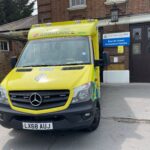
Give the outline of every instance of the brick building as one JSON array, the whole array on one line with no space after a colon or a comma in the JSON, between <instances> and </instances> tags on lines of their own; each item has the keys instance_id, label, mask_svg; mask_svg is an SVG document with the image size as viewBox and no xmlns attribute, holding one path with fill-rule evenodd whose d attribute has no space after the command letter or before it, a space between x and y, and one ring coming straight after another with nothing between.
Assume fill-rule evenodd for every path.
<instances>
[{"instance_id":1,"label":"brick building","mask_svg":"<svg viewBox=\"0 0 150 150\"><path fill-rule=\"evenodd\" d=\"M29 30L32 25L33 24L37 24L38 22L37 16L31 16L20 20L3 25L0 26L0 81L6 76L11 69L10 62L10 60L12 56L19 56L27 41L27 37L28 33Z\"/></svg>"},{"instance_id":2,"label":"brick building","mask_svg":"<svg viewBox=\"0 0 150 150\"><path fill-rule=\"evenodd\" d=\"M150 56L150 0L38 0L38 10L39 14L38 17L39 23L47 22L51 22L71 20L87 19L96 18L99 20L98 26L100 34L100 51L108 51L110 55L111 61L110 66L105 69L104 73L104 81L107 82L150 82L150 68L149 64ZM103 36L112 36L111 32L116 34L121 33L126 33L130 33L130 41L131 41L129 45L108 46L104 47L103 44ZM119 19L114 22L112 22L111 18L111 14L113 14L113 9L117 12L112 16L119 14Z\"/></svg>"},{"instance_id":3,"label":"brick building","mask_svg":"<svg viewBox=\"0 0 150 150\"><path fill-rule=\"evenodd\" d=\"M8 75L8 73L11 69L10 62L10 58L13 56L19 56L21 52L21 51L23 48L26 41L24 39L12 37L8 35L0 34L0 81L4 78L7 73Z\"/></svg>"}]
</instances>

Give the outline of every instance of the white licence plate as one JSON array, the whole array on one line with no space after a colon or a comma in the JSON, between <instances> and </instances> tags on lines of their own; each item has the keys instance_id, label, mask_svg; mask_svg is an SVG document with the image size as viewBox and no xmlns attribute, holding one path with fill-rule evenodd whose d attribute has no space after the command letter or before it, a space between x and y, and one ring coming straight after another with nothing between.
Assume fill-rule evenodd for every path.
<instances>
[{"instance_id":1,"label":"white licence plate","mask_svg":"<svg viewBox=\"0 0 150 150\"><path fill-rule=\"evenodd\" d=\"M53 130L53 123L29 123L23 122L22 126L23 124L23 129L28 130Z\"/></svg>"}]
</instances>

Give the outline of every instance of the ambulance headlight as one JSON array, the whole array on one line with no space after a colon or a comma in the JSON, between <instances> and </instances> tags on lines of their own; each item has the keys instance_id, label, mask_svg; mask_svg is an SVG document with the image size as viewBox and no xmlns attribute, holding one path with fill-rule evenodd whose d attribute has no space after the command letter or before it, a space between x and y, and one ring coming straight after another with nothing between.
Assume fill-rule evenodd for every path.
<instances>
[{"instance_id":1,"label":"ambulance headlight","mask_svg":"<svg viewBox=\"0 0 150 150\"><path fill-rule=\"evenodd\" d=\"M91 98L91 92L92 94L91 89L91 83L86 83L88 84L85 84L74 89L74 94L72 102L74 104L75 103L79 103L89 101Z\"/></svg>"},{"instance_id":2,"label":"ambulance headlight","mask_svg":"<svg viewBox=\"0 0 150 150\"><path fill-rule=\"evenodd\" d=\"M0 86L0 103L3 104L8 104L8 102L7 93L5 89Z\"/></svg>"}]
</instances>

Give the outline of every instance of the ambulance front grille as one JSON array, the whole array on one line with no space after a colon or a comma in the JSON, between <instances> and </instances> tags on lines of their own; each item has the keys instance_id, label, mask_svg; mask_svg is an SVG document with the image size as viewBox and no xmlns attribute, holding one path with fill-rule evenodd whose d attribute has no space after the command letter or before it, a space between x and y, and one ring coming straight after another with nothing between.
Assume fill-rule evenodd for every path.
<instances>
[{"instance_id":1,"label":"ambulance front grille","mask_svg":"<svg viewBox=\"0 0 150 150\"><path fill-rule=\"evenodd\" d=\"M69 97L70 91L68 90L51 90L47 91L10 91L9 93L10 99L12 103L12 105L16 107L28 109L33 110L41 110L55 108L63 106L67 103ZM34 99L36 99L39 101L35 101L34 103L32 103Z\"/></svg>"}]
</instances>

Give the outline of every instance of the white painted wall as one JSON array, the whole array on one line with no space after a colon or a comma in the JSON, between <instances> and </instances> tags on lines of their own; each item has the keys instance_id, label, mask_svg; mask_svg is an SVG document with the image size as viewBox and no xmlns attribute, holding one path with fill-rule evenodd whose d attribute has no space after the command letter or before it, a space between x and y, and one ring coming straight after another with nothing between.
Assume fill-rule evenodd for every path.
<instances>
[{"instance_id":1,"label":"white painted wall","mask_svg":"<svg viewBox=\"0 0 150 150\"><path fill-rule=\"evenodd\" d=\"M103 73L104 81L102 82L107 83L117 83L115 84L122 83L129 83L130 81L130 74L129 70L111 70L113 71L109 70L111 71L104 71Z\"/></svg>"},{"instance_id":2,"label":"white painted wall","mask_svg":"<svg viewBox=\"0 0 150 150\"><path fill-rule=\"evenodd\" d=\"M146 13L148 14L143 14L133 15L129 16L119 17L119 21L115 23L111 22L111 19L108 19L100 20L98 24L98 27L101 27L114 25L129 24L142 23L146 22L150 22L150 13Z\"/></svg>"}]
</instances>

